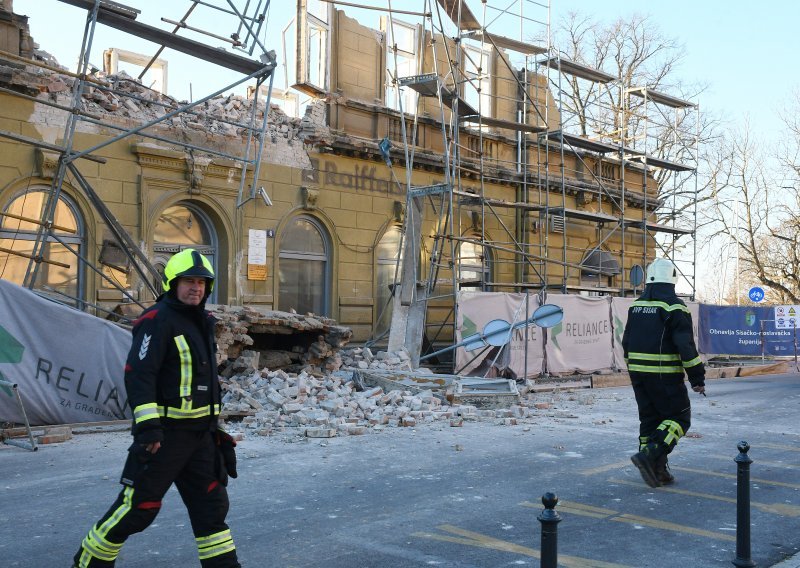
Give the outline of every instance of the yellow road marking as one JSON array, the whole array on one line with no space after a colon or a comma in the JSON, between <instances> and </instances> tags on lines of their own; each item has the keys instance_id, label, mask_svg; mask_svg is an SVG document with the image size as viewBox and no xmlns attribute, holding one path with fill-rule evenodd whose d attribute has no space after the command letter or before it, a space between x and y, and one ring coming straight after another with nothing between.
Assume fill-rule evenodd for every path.
<instances>
[{"instance_id":1,"label":"yellow road marking","mask_svg":"<svg viewBox=\"0 0 800 568\"><path fill-rule=\"evenodd\" d=\"M540 558L542 553L538 550L463 529L449 524L437 526L437 529L450 534L443 534L424 532L414 532L412 536L490 549L519 554L536 558ZM558 559L559 566L565 566L569 568L629 568L624 565L604 562L596 560L570 556L559 554Z\"/></svg>"},{"instance_id":2,"label":"yellow road marking","mask_svg":"<svg viewBox=\"0 0 800 568\"><path fill-rule=\"evenodd\" d=\"M617 469L628 466L633 466L629 459L624 461L613 463L607 465L580 471L579 473L583 475L592 475L605 472L610 470Z\"/></svg>"},{"instance_id":3,"label":"yellow road marking","mask_svg":"<svg viewBox=\"0 0 800 568\"><path fill-rule=\"evenodd\" d=\"M702 474L706 476L713 476L731 479L737 479L737 474L722 473L713 471L682 467L670 466L671 469L677 471L682 471ZM750 480L752 483L756 483L796 489L800 489L800 484L790 483L751 477Z\"/></svg>"},{"instance_id":4,"label":"yellow road marking","mask_svg":"<svg viewBox=\"0 0 800 568\"><path fill-rule=\"evenodd\" d=\"M683 525L640 516L621 513L612 510L576 503L563 501L558 503L557 511L561 513L569 513L596 518L602 518L607 520L637 525L707 537L732 542L736 540L735 536L701 529L694 528ZM541 505L523 501L522 506L541 509Z\"/></svg>"},{"instance_id":5,"label":"yellow road marking","mask_svg":"<svg viewBox=\"0 0 800 568\"><path fill-rule=\"evenodd\" d=\"M800 517L800 506L783 504L779 503L771 504L762 503L751 501L752 506L764 512L793 517ZM674 487L667 487L663 486L657 489L660 491L715 500L736 504L736 498L727 497L681 489ZM612 483L636 486L642 486L641 482L610 478L608 481Z\"/></svg>"},{"instance_id":6,"label":"yellow road marking","mask_svg":"<svg viewBox=\"0 0 800 568\"><path fill-rule=\"evenodd\" d=\"M761 447L773 449L792 451L796 452L800 452L800 447L796 446L792 446L784 445L769 443L760 443L756 446L760 448Z\"/></svg>"},{"instance_id":7,"label":"yellow road marking","mask_svg":"<svg viewBox=\"0 0 800 568\"><path fill-rule=\"evenodd\" d=\"M800 469L800 465L796 464L791 464L783 462L767 461L763 460L759 458L755 461L753 465L759 466L776 467L792 469ZM733 456L724 456L720 454L714 454L712 455L707 455L707 457L718 459L728 460L733 462Z\"/></svg>"}]
</instances>

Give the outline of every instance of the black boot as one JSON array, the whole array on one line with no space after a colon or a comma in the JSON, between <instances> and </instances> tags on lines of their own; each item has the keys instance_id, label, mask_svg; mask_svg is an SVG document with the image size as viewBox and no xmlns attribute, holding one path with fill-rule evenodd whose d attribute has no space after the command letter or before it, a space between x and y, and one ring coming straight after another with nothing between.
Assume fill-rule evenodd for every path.
<instances>
[{"instance_id":1,"label":"black boot","mask_svg":"<svg viewBox=\"0 0 800 568\"><path fill-rule=\"evenodd\" d=\"M661 453L657 444L650 443L644 449L631 457L632 463L638 468L642 478L648 486L655 488L662 485L658 478L656 472L656 463Z\"/></svg>"},{"instance_id":2,"label":"black boot","mask_svg":"<svg viewBox=\"0 0 800 568\"><path fill-rule=\"evenodd\" d=\"M674 483L675 479L671 473L668 466L668 457L666 453L664 453L656 460L655 467L655 472L657 480L663 485L670 485Z\"/></svg>"}]
</instances>

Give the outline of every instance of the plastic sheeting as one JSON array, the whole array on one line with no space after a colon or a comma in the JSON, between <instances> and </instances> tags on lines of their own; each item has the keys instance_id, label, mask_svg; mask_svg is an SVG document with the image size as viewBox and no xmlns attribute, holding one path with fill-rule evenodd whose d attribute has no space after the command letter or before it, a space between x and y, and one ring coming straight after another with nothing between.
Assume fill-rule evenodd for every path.
<instances>
[{"instance_id":1,"label":"plastic sheeting","mask_svg":"<svg viewBox=\"0 0 800 568\"><path fill-rule=\"evenodd\" d=\"M45 425L101 421L130 418L123 375L124 364L131 342L131 334L118 326L96 317L47 300L29 290L0 279L0 375L7 381L17 384L30 425ZM22 416L11 389L0 386L0 420L21 423Z\"/></svg>"}]
</instances>

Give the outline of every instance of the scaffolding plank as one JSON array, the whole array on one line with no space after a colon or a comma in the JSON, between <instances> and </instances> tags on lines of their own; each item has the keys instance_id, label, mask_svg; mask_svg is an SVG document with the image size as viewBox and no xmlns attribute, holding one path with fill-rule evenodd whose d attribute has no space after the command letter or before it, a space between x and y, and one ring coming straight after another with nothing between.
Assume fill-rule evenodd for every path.
<instances>
[{"instance_id":1,"label":"scaffolding plank","mask_svg":"<svg viewBox=\"0 0 800 568\"><path fill-rule=\"evenodd\" d=\"M485 126L537 134L545 131L546 127L542 126L526 124L518 122L498 119L487 117L483 117L479 116L471 116L461 117L462 122L479 123Z\"/></svg>"},{"instance_id":2,"label":"scaffolding plank","mask_svg":"<svg viewBox=\"0 0 800 568\"><path fill-rule=\"evenodd\" d=\"M647 100L651 100L657 103L674 108L693 108L697 107L697 104L663 93L650 89L641 87L627 90L629 94L640 97Z\"/></svg>"},{"instance_id":3,"label":"scaffolding plank","mask_svg":"<svg viewBox=\"0 0 800 568\"><path fill-rule=\"evenodd\" d=\"M122 15L120 11L122 6L117 4L114 8L101 4L98 12L97 21L103 24L113 28L189 55L227 68L248 75L264 70L264 76L269 77L274 69L274 63L269 63L253 60L212 47L201 43L137 21L128 16ZM58 0L64 3L90 11L94 9L94 0ZM133 8L126 8L133 12Z\"/></svg>"},{"instance_id":4,"label":"scaffolding plank","mask_svg":"<svg viewBox=\"0 0 800 568\"><path fill-rule=\"evenodd\" d=\"M408 192L409 196L413 198L422 197L429 195L433 195L445 193L451 187L447 184L434 184L436 185L426 186L412 187Z\"/></svg>"},{"instance_id":5,"label":"scaffolding plank","mask_svg":"<svg viewBox=\"0 0 800 568\"><path fill-rule=\"evenodd\" d=\"M494 207L519 209L531 211L542 211L545 207L540 204L517 202L511 202L493 198L482 198L478 195L460 190L454 190L453 194L459 198L461 203L468 206L485 204Z\"/></svg>"},{"instance_id":6,"label":"scaffolding plank","mask_svg":"<svg viewBox=\"0 0 800 568\"><path fill-rule=\"evenodd\" d=\"M479 41L490 43L497 47L508 49L526 55L539 55L547 52L547 48L536 45L480 30L465 35L465 37Z\"/></svg>"},{"instance_id":7,"label":"scaffolding plank","mask_svg":"<svg viewBox=\"0 0 800 568\"><path fill-rule=\"evenodd\" d=\"M539 60L539 64L559 71L563 73L568 74L591 81L605 84L616 80L617 78L600 70L592 68L558 56L554 56L547 59Z\"/></svg>"},{"instance_id":8,"label":"scaffolding plank","mask_svg":"<svg viewBox=\"0 0 800 568\"><path fill-rule=\"evenodd\" d=\"M632 161L638 162L645 165L675 171L695 171L694 167L679 163L646 155L640 155L628 158Z\"/></svg>"},{"instance_id":9,"label":"scaffolding plank","mask_svg":"<svg viewBox=\"0 0 800 568\"><path fill-rule=\"evenodd\" d=\"M435 73L430 73L428 74L418 75L398 78L397 82L401 86L408 86L417 92L422 96L429 97L438 97L438 75Z\"/></svg>"},{"instance_id":10,"label":"scaffolding plank","mask_svg":"<svg viewBox=\"0 0 800 568\"><path fill-rule=\"evenodd\" d=\"M689 235L694 234L694 230L680 228L658 223L629 220L625 220L625 227L633 227L644 230L645 229L652 232L658 232L669 233L679 235Z\"/></svg>"},{"instance_id":11,"label":"scaffolding plank","mask_svg":"<svg viewBox=\"0 0 800 568\"><path fill-rule=\"evenodd\" d=\"M445 10L447 14L454 23L458 26L460 20L460 30L464 31L479 30L481 27L478 21L472 13L467 5L465 0L436 0Z\"/></svg>"},{"instance_id":12,"label":"scaffolding plank","mask_svg":"<svg viewBox=\"0 0 800 568\"><path fill-rule=\"evenodd\" d=\"M473 117L479 114L465 99L456 96L453 91L441 84L436 73L397 78L399 86L407 86L418 92L421 96L430 97L438 97L437 87L441 94L441 98L443 103L452 110L455 101L458 101L459 115L461 118L466 117Z\"/></svg>"},{"instance_id":13,"label":"scaffolding plank","mask_svg":"<svg viewBox=\"0 0 800 568\"><path fill-rule=\"evenodd\" d=\"M609 222L618 222L619 218L610 214L559 207L560 208L548 208L548 213L559 215L569 218L579 219L602 223Z\"/></svg>"},{"instance_id":14,"label":"scaffolding plank","mask_svg":"<svg viewBox=\"0 0 800 568\"><path fill-rule=\"evenodd\" d=\"M565 133L561 130L548 132L546 136L548 139L568 144L572 147L579 148L603 154L615 152L619 152L621 148L619 145L597 141L571 134Z\"/></svg>"}]
</instances>

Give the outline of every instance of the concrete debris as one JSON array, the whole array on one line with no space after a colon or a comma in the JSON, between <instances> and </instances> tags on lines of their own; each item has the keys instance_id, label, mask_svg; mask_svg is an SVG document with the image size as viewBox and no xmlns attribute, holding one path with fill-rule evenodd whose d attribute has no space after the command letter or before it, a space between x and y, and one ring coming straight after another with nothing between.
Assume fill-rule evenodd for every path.
<instances>
[{"instance_id":1,"label":"concrete debris","mask_svg":"<svg viewBox=\"0 0 800 568\"><path fill-rule=\"evenodd\" d=\"M230 94L217 96L194 107L187 112L179 113L153 126L154 131L161 129L172 134L180 132L188 139L181 142L191 142L221 151L226 150L234 137L238 143L244 143L250 133L256 134L262 124L266 106L266 97L259 97L258 101L239 95ZM149 88L123 71L113 75L95 70L89 77L81 97L80 108L87 115L100 117L103 121L127 128L155 120L188 103ZM326 105L324 100L317 100L308 105L303 118L289 117L277 104L270 104L265 142L287 146L298 145L294 150L287 148L277 159L285 162L287 158L300 156L304 154L303 144L320 144L329 142L330 134L325 124ZM32 65L25 65L0 58L0 82L3 86L66 106L70 106L75 79L69 75ZM42 51L37 58L54 67L62 67L48 54ZM66 114L60 110L62 120L66 122Z\"/></svg>"},{"instance_id":2,"label":"concrete debris","mask_svg":"<svg viewBox=\"0 0 800 568\"><path fill-rule=\"evenodd\" d=\"M217 332L223 389L223 415L229 430L239 434L267 436L279 432L293 432L306 438L327 438L339 435L360 435L380 431L387 427L416 427L426 424L438 424L460 427L467 421L487 421L512 426L533 418L538 409L550 410L553 394L533 393L533 382L500 385L503 381L488 381L484 390L480 388L480 379L471 378L465 381L470 391L478 391L477 399L491 397L493 403L480 408L460 390L461 398L451 396L460 377L452 375L437 375L426 369L412 369L407 351L390 352L363 347L346 348L352 331L325 317L267 310L255 307L209 306L219 321Z\"/></svg>"}]
</instances>

